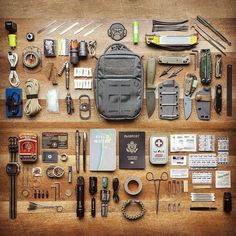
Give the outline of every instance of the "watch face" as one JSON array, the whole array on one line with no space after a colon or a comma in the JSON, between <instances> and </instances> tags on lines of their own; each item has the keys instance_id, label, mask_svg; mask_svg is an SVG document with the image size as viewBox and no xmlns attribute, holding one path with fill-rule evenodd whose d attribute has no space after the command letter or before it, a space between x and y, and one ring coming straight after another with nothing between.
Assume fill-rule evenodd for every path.
<instances>
[{"instance_id":1,"label":"watch face","mask_svg":"<svg viewBox=\"0 0 236 236\"><path fill-rule=\"evenodd\" d=\"M8 163L6 167L6 171L9 176L14 176L18 175L20 171L20 167L18 163L13 162L9 162L11 163Z\"/></svg>"}]
</instances>

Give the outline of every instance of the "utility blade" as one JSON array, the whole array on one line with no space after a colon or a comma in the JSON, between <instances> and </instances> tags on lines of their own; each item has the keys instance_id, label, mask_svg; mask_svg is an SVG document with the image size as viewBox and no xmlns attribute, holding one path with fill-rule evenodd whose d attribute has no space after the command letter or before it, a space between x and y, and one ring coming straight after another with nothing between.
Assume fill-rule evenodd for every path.
<instances>
[{"instance_id":1,"label":"utility blade","mask_svg":"<svg viewBox=\"0 0 236 236\"><path fill-rule=\"evenodd\" d=\"M146 102L147 110L148 118L150 118L154 112L155 110L156 104L155 89L155 88L152 89L150 88L146 90Z\"/></svg>"},{"instance_id":2,"label":"utility blade","mask_svg":"<svg viewBox=\"0 0 236 236\"><path fill-rule=\"evenodd\" d=\"M168 67L161 73L159 77L161 77L167 74L168 74L168 73L173 67L174 66L170 66Z\"/></svg>"},{"instance_id":3,"label":"utility blade","mask_svg":"<svg viewBox=\"0 0 236 236\"><path fill-rule=\"evenodd\" d=\"M185 94L184 99L184 111L185 119L188 120L191 115L192 111L192 100L190 96L186 96Z\"/></svg>"}]
</instances>

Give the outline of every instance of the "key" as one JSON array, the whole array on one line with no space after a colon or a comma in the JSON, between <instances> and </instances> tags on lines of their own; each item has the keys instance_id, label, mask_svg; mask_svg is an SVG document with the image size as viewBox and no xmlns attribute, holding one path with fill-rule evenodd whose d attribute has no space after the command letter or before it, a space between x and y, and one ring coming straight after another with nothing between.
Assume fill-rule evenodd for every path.
<instances>
[{"instance_id":1,"label":"key","mask_svg":"<svg viewBox=\"0 0 236 236\"><path fill-rule=\"evenodd\" d=\"M52 208L56 209L57 212L62 212L64 208L62 207L64 206L58 205L46 205L38 204L33 202L29 202L28 210L35 210L40 208L43 209L52 209Z\"/></svg>"}]
</instances>

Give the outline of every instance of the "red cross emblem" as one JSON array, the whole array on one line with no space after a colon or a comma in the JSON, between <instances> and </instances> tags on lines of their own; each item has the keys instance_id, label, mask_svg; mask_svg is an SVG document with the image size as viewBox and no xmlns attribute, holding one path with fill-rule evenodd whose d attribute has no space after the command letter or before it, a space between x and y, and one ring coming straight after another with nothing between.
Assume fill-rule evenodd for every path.
<instances>
[{"instance_id":1,"label":"red cross emblem","mask_svg":"<svg viewBox=\"0 0 236 236\"><path fill-rule=\"evenodd\" d=\"M157 147L161 147L163 145L163 141L161 139L157 139L155 142L155 144Z\"/></svg>"}]
</instances>

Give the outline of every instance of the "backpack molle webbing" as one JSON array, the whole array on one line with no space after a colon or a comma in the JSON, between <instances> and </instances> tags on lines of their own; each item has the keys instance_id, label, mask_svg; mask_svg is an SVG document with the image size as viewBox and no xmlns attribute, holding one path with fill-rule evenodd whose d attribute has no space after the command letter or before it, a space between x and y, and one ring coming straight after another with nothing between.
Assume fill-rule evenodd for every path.
<instances>
[{"instance_id":1,"label":"backpack molle webbing","mask_svg":"<svg viewBox=\"0 0 236 236\"><path fill-rule=\"evenodd\" d=\"M140 113L143 101L144 87L144 72L142 59L131 51L124 45L120 44L111 44L105 51L98 60L94 75L94 89L96 106L99 114L106 119L113 120L135 119Z\"/></svg>"}]
</instances>

